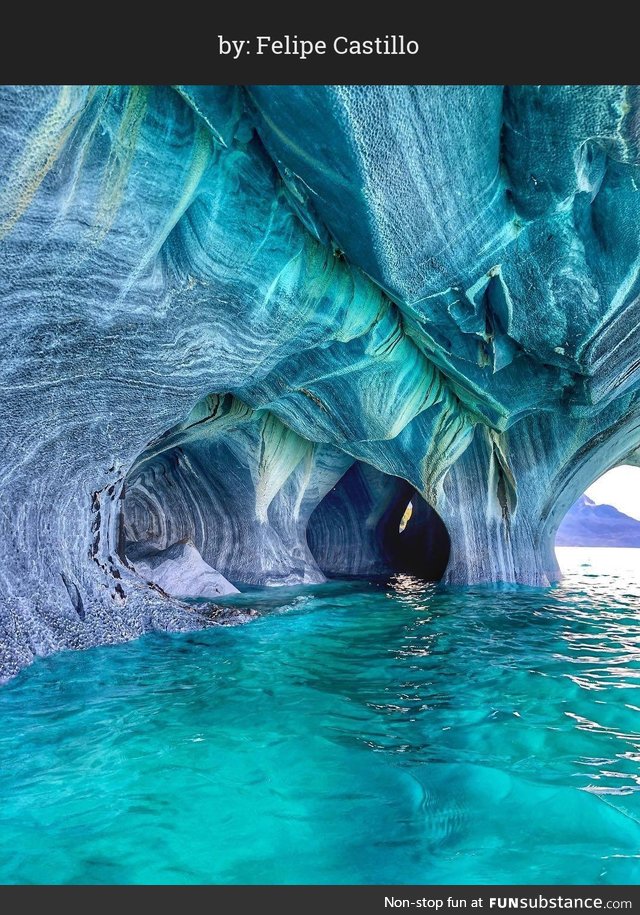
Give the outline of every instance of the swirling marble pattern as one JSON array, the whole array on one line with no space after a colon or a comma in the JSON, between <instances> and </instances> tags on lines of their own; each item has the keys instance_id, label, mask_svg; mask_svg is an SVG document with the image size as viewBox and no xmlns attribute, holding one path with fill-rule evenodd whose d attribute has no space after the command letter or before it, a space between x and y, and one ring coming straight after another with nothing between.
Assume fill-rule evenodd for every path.
<instances>
[{"instance_id":1,"label":"swirling marble pattern","mask_svg":"<svg viewBox=\"0 0 640 915\"><path fill-rule=\"evenodd\" d=\"M403 561L384 533L365 519L400 516L412 494L418 509L405 555L433 574L449 553L445 582L500 581L546 584L558 577L552 539L564 512L593 479L638 451L640 437L638 113L640 101L635 87L133 87L4 87L0 93L0 270L3 304L0 374L3 401L0 539L0 677L9 677L37 654L127 639L151 628L179 629L211 624L219 617L150 585L127 556L190 541L204 565L235 583L278 584L322 580L324 573L382 570Z\"/></svg>"}]
</instances>

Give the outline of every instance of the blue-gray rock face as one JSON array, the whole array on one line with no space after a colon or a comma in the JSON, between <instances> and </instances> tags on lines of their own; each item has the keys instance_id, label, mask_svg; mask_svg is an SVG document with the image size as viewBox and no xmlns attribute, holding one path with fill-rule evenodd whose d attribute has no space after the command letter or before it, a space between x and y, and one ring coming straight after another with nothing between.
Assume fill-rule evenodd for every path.
<instances>
[{"instance_id":1,"label":"blue-gray rock face","mask_svg":"<svg viewBox=\"0 0 640 915\"><path fill-rule=\"evenodd\" d=\"M220 574L206 563L193 543L185 541L172 544L165 549L151 549L144 542L133 545L126 556L138 575L148 582L160 588L167 596L181 599L210 598L237 593L240 591Z\"/></svg>"},{"instance_id":2,"label":"blue-gray rock face","mask_svg":"<svg viewBox=\"0 0 640 915\"><path fill-rule=\"evenodd\" d=\"M371 574L405 568L452 582L505 581L545 585L559 576L552 543L561 518L594 478L628 458L640 443L640 299L638 91L635 87L198 87L5 87L0 94L0 267L3 299L2 396L0 676L8 677L37 654L130 638L150 628L176 629L207 625L219 616L192 608L136 572L133 555L154 555L189 542L204 565L228 581L261 584L318 582L328 574ZM166 554L184 588L184 555ZM415 513L402 535L398 523L410 499Z\"/></svg>"}]
</instances>

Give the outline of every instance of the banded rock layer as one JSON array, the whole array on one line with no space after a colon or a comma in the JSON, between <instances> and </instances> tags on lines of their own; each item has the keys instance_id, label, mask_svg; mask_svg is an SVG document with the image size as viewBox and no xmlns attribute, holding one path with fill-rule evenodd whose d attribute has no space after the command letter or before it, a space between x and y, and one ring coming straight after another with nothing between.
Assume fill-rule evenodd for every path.
<instances>
[{"instance_id":1,"label":"banded rock layer","mask_svg":"<svg viewBox=\"0 0 640 915\"><path fill-rule=\"evenodd\" d=\"M0 676L9 677L36 654L126 639L153 628L181 629L210 624L220 616L181 601L208 580L228 591L233 585L320 582L328 574L382 574L403 570L455 584L502 581L546 585L559 577L552 543L562 516L589 484L611 466L636 459L640 438L638 113L640 102L636 87L5 87L0 94L0 235L4 333L0 366L3 400L0 542ZM402 534L399 523L410 501L414 512ZM153 579L160 565L168 590Z\"/></svg>"}]
</instances>

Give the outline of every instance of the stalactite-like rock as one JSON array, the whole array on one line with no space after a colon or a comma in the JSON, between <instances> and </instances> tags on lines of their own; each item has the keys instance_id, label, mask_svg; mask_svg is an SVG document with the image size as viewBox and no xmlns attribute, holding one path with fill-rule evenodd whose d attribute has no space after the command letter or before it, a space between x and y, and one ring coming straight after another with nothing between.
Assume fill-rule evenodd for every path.
<instances>
[{"instance_id":1,"label":"stalactite-like rock","mask_svg":"<svg viewBox=\"0 0 640 915\"><path fill-rule=\"evenodd\" d=\"M166 551L172 544L190 540L206 562L231 581L270 585L320 582L325 579L307 545L305 534L309 515L354 460L329 446L313 444L297 434L268 411L255 411L231 395L205 397L184 421L148 447L132 468L126 482L125 530L127 555L134 555L142 548Z\"/></svg>"},{"instance_id":2,"label":"stalactite-like rock","mask_svg":"<svg viewBox=\"0 0 640 915\"><path fill-rule=\"evenodd\" d=\"M546 584L559 577L552 542L563 512L602 471L637 456L640 443L638 327L640 293L638 91L633 87L6 87L0 91L0 271L3 305L0 375L3 402L0 537L0 677L9 677L36 654L130 638L150 628L180 629L210 624L212 617L182 600L219 575L238 584L320 582L326 573L375 573L403 567L434 576L449 556L445 582L500 581ZM402 534L395 529L410 498L416 515ZM174 590L154 581L153 569L164 565Z\"/></svg>"}]
</instances>

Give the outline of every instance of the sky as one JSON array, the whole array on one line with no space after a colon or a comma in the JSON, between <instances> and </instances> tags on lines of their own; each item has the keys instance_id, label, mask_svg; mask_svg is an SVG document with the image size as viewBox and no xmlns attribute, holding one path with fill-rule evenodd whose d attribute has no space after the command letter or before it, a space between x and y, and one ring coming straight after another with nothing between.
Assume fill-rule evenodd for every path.
<instances>
[{"instance_id":1,"label":"sky","mask_svg":"<svg viewBox=\"0 0 640 915\"><path fill-rule=\"evenodd\" d=\"M598 504L609 504L614 506L620 511L630 516L640 520L640 467L625 466L615 467L606 473L586 490L586 495Z\"/></svg>"}]
</instances>

